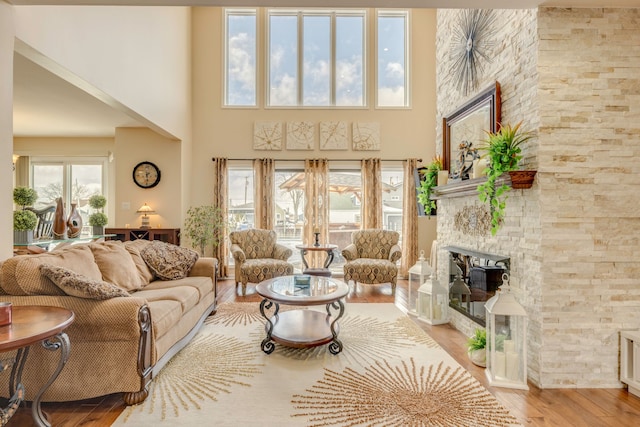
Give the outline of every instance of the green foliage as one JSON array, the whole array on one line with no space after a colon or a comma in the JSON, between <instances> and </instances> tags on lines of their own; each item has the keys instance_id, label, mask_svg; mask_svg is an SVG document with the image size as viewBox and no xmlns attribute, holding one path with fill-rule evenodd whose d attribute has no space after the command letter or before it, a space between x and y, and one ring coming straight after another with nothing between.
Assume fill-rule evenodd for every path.
<instances>
[{"instance_id":1,"label":"green foliage","mask_svg":"<svg viewBox=\"0 0 640 427\"><path fill-rule=\"evenodd\" d=\"M503 173L516 170L521 159L521 144L527 141L533 137L531 133L520 130L521 122L514 126L508 125L501 126L500 130L494 133L487 132L488 136L482 149L486 152L483 156L488 158L487 181L478 186L479 198L483 203L489 203L491 215L492 235L496 234L504 218L506 206L507 194L510 189L506 184L496 187L496 181Z\"/></svg>"},{"instance_id":2,"label":"green foliage","mask_svg":"<svg viewBox=\"0 0 640 427\"><path fill-rule=\"evenodd\" d=\"M94 226L101 226L103 227L107 225L108 221L107 215L101 212L97 212L92 214L89 216L89 225Z\"/></svg>"},{"instance_id":3,"label":"green foliage","mask_svg":"<svg viewBox=\"0 0 640 427\"><path fill-rule=\"evenodd\" d=\"M18 231L31 230L35 229L37 222L37 217L35 213L31 211L27 210L18 210L13 212L13 228Z\"/></svg>"},{"instance_id":4,"label":"green foliage","mask_svg":"<svg viewBox=\"0 0 640 427\"><path fill-rule=\"evenodd\" d=\"M30 206L34 204L38 198L38 194L34 189L27 187L16 187L13 191L13 199L14 203L21 206L24 211L25 206Z\"/></svg>"},{"instance_id":5,"label":"green foliage","mask_svg":"<svg viewBox=\"0 0 640 427\"><path fill-rule=\"evenodd\" d=\"M188 208L184 232L195 247L199 248L201 256L205 256L205 249L207 245L211 245L215 248L223 241L225 234L225 230L227 227L227 222L220 209L209 205Z\"/></svg>"},{"instance_id":6,"label":"green foliage","mask_svg":"<svg viewBox=\"0 0 640 427\"><path fill-rule=\"evenodd\" d=\"M430 198L432 187L437 185L438 172L443 170L443 166L442 159L437 155L426 168L426 172L424 172L424 179L421 179L419 189L417 196L418 202L423 205L427 214L430 214L436 207L436 202Z\"/></svg>"},{"instance_id":7,"label":"green foliage","mask_svg":"<svg viewBox=\"0 0 640 427\"><path fill-rule=\"evenodd\" d=\"M475 331L474 335L467 340L467 345L468 351L474 351L486 348L486 330L477 328Z\"/></svg>"},{"instance_id":8,"label":"green foliage","mask_svg":"<svg viewBox=\"0 0 640 427\"><path fill-rule=\"evenodd\" d=\"M94 194L89 198L88 202L90 207L94 209L103 209L106 205L107 202L106 197L100 194Z\"/></svg>"}]
</instances>

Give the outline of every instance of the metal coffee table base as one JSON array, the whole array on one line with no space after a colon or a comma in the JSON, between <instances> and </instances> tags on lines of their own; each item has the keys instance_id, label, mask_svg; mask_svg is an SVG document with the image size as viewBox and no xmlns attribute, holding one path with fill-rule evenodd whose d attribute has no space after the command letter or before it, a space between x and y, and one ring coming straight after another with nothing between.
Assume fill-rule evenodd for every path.
<instances>
[{"instance_id":1,"label":"metal coffee table base","mask_svg":"<svg viewBox=\"0 0 640 427\"><path fill-rule=\"evenodd\" d=\"M302 348L314 347L329 343L329 351L334 355L340 353L343 348L342 342L338 339L339 327L337 321L344 315L344 303L340 300L326 304L326 314L320 311L303 309L287 311L280 313L280 307L278 303L265 298L260 305L260 312L266 320L265 329L267 335L261 344L262 350L267 354L273 353L276 343L289 347Z\"/></svg>"}]
</instances>

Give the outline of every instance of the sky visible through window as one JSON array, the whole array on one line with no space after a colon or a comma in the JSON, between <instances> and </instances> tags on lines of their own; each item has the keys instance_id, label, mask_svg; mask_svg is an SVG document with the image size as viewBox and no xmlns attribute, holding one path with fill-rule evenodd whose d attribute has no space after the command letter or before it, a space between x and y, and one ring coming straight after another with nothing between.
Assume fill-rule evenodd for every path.
<instances>
[{"instance_id":1,"label":"sky visible through window","mask_svg":"<svg viewBox=\"0 0 640 427\"><path fill-rule=\"evenodd\" d=\"M267 74L268 95L267 104L271 106L311 106L326 107L330 106L357 107L366 106L366 58L367 42L365 38L366 16L364 11L345 11L339 9L332 12L278 10L272 10L268 13ZM394 11L390 12L381 11L377 18L376 86L378 106L402 107L408 105L407 92L407 81L406 36L408 25L407 13ZM247 106L257 106L256 47L258 43L255 11L238 11L228 10L227 15L227 32L226 105ZM336 38L333 48L332 35Z\"/></svg>"}]
</instances>

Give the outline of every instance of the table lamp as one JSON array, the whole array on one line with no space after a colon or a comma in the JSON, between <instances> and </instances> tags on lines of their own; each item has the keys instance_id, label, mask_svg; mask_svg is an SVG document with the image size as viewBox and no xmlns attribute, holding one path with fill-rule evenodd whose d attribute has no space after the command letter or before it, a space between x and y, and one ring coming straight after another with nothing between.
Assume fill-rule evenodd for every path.
<instances>
[{"instance_id":1,"label":"table lamp","mask_svg":"<svg viewBox=\"0 0 640 427\"><path fill-rule=\"evenodd\" d=\"M139 208L136 212L138 213L142 213L143 214L141 224L141 228L143 229L150 228L149 218L148 215L156 212L149 206L145 203L144 204L144 205Z\"/></svg>"}]
</instances>

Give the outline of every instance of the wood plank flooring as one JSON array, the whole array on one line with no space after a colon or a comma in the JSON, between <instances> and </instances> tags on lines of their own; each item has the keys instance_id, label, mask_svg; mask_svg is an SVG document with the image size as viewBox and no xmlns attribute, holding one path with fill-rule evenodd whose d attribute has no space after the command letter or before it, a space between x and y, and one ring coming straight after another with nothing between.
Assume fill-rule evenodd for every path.
<instances>
[{"instance_id":1,"label":"wood plank flooring","mask_svg":"<svg viewBox=\"0 0 640 427\"><path fill-rule=\"evenodd\" d=\"M431 326L418 322L421 327L478 380L526 426L581 426L590 427L611 426L622 427L640 426L640 399L627 393L625 389L549 389L541 390L530 384L530 391L514 390L503 388L489 387L483 369L472 364L467 357L465 345L466 337L458 331L447 325ZM121 393L78 402L54 403L44 403L42 407L53 426L109 426L118 416L124 408ZM347 302L362 303L394 302L399 308L406 308L407 281L399 281L394 299L389 285L358 285L357 290L352 289L347 298ZM253 285L248 285L247 296L241 296L231 280L219 281L218 303L229 301L259 302L261 298L255 293ZM7 426L29 427L36 425L31 418L30 406L26 403L16 414Z\"/></svg>"}]
</instances>

